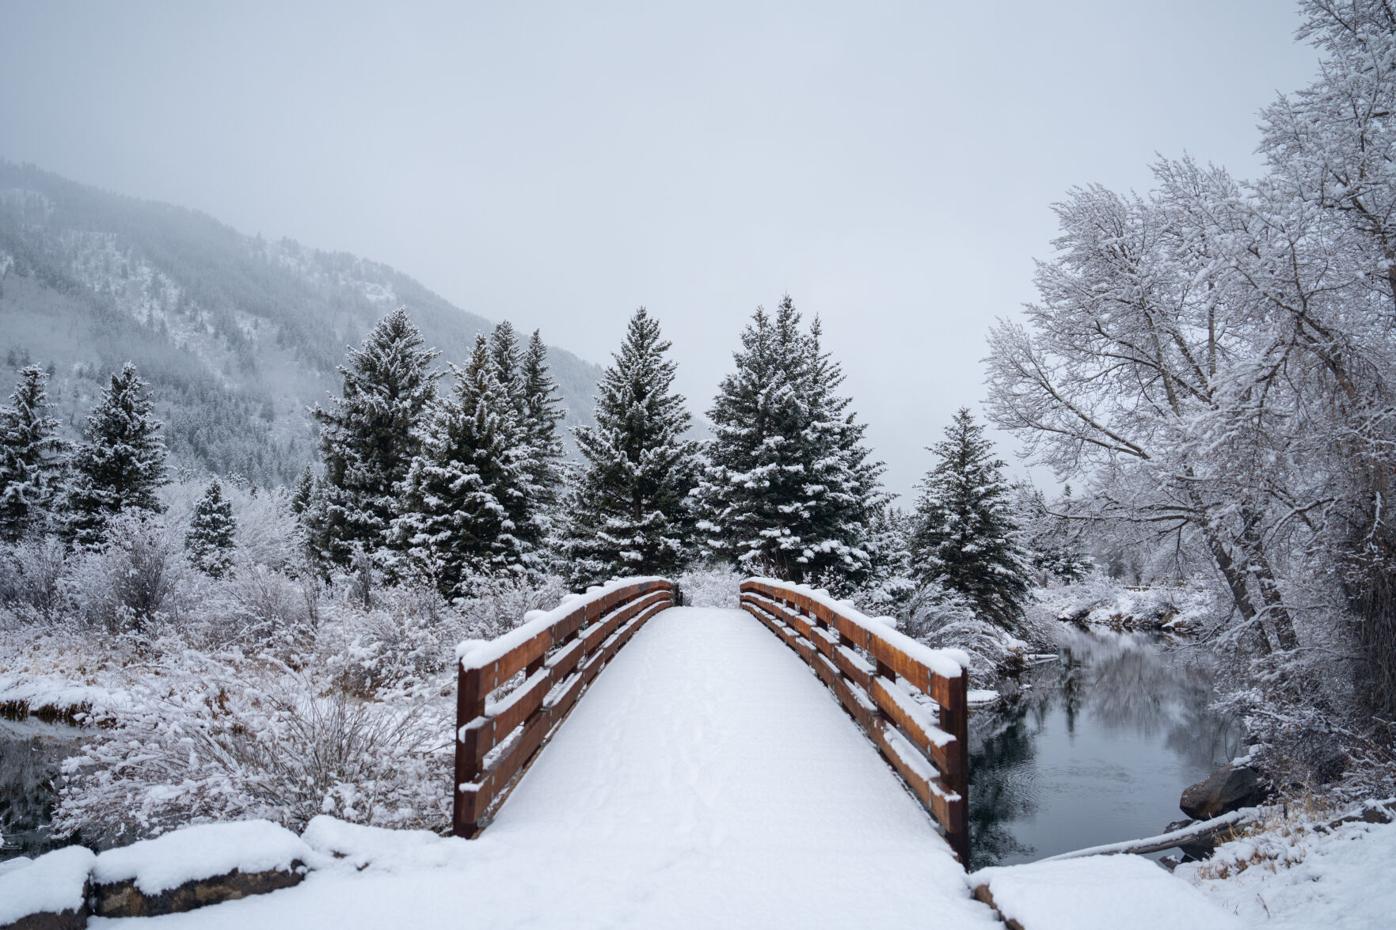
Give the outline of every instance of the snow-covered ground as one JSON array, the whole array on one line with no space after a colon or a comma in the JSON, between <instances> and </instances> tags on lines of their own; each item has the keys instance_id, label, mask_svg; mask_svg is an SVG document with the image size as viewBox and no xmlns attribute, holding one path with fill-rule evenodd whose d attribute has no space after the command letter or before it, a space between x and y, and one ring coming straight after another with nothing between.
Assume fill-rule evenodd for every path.
<instances>
[{"instance_id":1,"label":"snow-covered ground","mask_svg":"<svg viewBox=\"0 0 1396 930\"><path fill-rule=\"evenodd\" d=\"M158 919L166 930L328 927L342 929L391 927L826 927L934 925L969 930L1002 926L971 896L962 871L924 813L815 677L775 637L740 611L678 607L651 619L602 675L480 839L468 842L418 833L377 831L324 820L314 822L304 835L313 848L345 857L288 890ZM133 930L140 920L123 918L118 925Z\"/></svg>"},{"instance_id":2,"label":"snow-covered ground","mask_svg":"<svg viewBox=\"0 0 1396 930\"><path fill-rule=\"evenodd\" d=\"M1175 874L1195 882L1208 898L1259 930L1388 930L1396 926L1396 824L1349 823L1330 831L1314 831L1299 820L1221 845L1211 860L1180 865Z\"/></svg>"}]
</instances>

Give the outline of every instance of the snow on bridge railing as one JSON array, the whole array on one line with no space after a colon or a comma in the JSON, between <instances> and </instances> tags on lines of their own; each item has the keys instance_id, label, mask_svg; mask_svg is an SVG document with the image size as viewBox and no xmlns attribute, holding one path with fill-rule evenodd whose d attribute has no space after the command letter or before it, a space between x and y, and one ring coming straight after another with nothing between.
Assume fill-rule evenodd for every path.
<instances>
[{"instance_id":1,"label":"snow on bridge railing","mask_svg":"<svg viewBox=\"0 0 1396 930\"><path fill-rule=\"evenodd\" d=\"M491 641L467 641L456 648L459 665L453 816L453 834L473 839L484 829L544 744L548 741L592 680L647 619L676 602L675 584L663 578L626 578L589 590L586 595L572 595L556 608L532 618L517 628Z\"/></svg>"},{"instance_id":2,"label":"snow on bridge railing","mask_svg":"<svg viewBox=\"0 0 1396 930\"><path fill-rule=\"evenodd\" d=\"M762 578L750 578L741 583L741 606L774 632L812 667L943 829L947 840L963 865L969 864L968 801L968 692L967 657L957 650L934 650L897 631L891 624L864 616L854 608L808 586Z\"/></svg>"}]
</instances>

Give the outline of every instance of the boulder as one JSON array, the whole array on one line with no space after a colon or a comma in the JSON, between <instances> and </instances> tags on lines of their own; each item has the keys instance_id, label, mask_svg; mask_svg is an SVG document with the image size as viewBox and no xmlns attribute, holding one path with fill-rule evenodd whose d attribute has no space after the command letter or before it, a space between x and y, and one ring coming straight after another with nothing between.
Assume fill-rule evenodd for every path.
<instances>
[{"instance_id":1,"label":"boulder","mask_svg":"<svg viewBox=\"0 0 1396 930\"><path fill-rule=\"evenodd\" d=\"M1190 817L1199 820L1207 820L1238 809L1255 806L1266 801L1269 793L1258 772L1249 766L1226 764L1202 781L1190 786L1183 791L1180 801L1180 809Z\"/></svg>"},{"instance_id":2,"label":"boulder","mask_svg":"<svg viewBox=\"0 0 1396 930\"><path fill-rule=\"evenodd\" d=\"M304 879L305 871L302 863L294 861L289 868L247 873L236 870L220 875L186 882L174 888L154 894L141 892L134 880L95 885L92 892L93 914L104 917L143 917L178 913L201 907L294 886Z\"/></svg>"},{"instance_id":3,"label":"boulder","mask_svg":"<svg viewBox=\"0 0 1396 930\"><path fill-rule=\"evenodd\" d=\"M294 833L264 820L194 825L99 854L93 864L91 898L93 914L104 917L161 916L298 885L316 854Z\"/></svg>"},{"instance_id":4,"label":"boulder","mask_svg":"<svg viewBox=\"0 0 1396 930\"><path fill-rule=\"evenodd\" d=\"M88 912L86 900L90 870L95 858L90 850L77 846L70 846L53 851L21 864L8 866L0 875L0 930L72 930L86 926Z\"/></svg>"}]
</instances>

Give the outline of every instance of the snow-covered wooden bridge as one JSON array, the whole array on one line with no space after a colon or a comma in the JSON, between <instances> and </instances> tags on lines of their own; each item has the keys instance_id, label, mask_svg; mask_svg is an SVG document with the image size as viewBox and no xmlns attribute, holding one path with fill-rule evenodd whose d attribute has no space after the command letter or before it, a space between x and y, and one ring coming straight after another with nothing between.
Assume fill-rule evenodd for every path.
<instances>
[{"instance_id":1,"label":"snow-covered wooden bridge","mask_svg":"<svg viewBox=\"0 0 1396 930\"><path fill-rule=\"evenodd\" d=\"M297 887L160 918L169 928L448 928L935 927L958 930L1206 926L1219 929L1238 926L1191 888L1141 858L1118 856L988 870L965 876L965 675L957 654L926 649L881 623L811 590L759 579L743 583L740 609L675 607L676 590L663 579L636 579L606 587L540 615L498 640L461 646L455 832L469 840L355 826L326 817L311 821L299 857L312 871ZM138 923L140 918L94 919L90 926Z\"/></svg>"}]
</instances>

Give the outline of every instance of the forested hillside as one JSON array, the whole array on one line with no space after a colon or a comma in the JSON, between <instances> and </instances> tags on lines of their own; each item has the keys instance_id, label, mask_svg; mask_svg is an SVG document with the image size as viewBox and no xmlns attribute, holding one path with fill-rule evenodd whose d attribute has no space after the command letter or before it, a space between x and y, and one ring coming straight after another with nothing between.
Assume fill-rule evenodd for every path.
<instances>
[{"instance_id":1,"label":"forested hillside","mask_svg":"<svg viewBox=\"0 0 1396 930\"><path fill-rule=\"evenodd\" d=\"M75 433L111 372L132 360L151 385L173 457L180 466L242 475L256 482L289 482L313 456L316 436L304 410L336 386L335 366L387 310L405 304L428 342L441 350L443 361L463 362L477 335L493 327L485 318L463 311L393 268L347 254L322 252L288 240L274 242L243 235L197 211L106 193L31 167L0 162L0 352L8 377L15 368L32 363L52 370L51 397L66 429ZM588 422L598 368L556 348L548 356L570 422Z\"/></svg>"}]
</instances>

